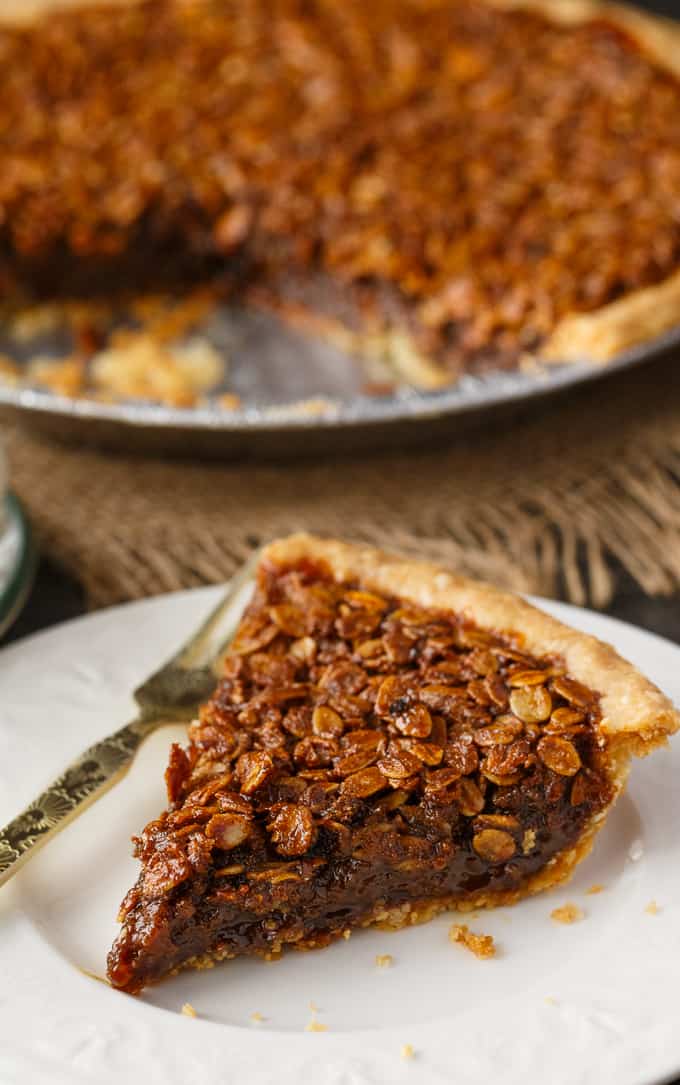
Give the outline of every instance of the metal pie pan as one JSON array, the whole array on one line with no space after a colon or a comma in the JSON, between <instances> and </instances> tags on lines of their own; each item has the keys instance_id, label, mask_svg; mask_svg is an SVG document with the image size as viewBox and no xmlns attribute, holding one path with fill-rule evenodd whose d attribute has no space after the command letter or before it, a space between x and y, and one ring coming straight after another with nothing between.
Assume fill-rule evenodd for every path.
<instances>
[{"instance_id":1,"label":"metal pie pan","mask_svg":"<svg viewBox=\"0 0 680 1085\"><path fill-rule=\"evenodd\" d=\"M301 335L268 316L223 308L209 332L211 341L229 357L228 390L239 395L242 405L238 410L225 410L215 403L184 409L139 401L103 402L85 398L66 398L46 390L23 386L0 386L0 412L46 435L126 451L151 452L164 455L271 458L410 445L457 435L467 426L531 406L532 401L641 364L680 346L680 326L650 342L624 352L605 365L588 362L550 365L527 371L494 371L482 376L464 375L455 385L430 393L402 387L387 396L361 394L365 375L357 361L328 344Z\"/></svg>"}]
</instances>

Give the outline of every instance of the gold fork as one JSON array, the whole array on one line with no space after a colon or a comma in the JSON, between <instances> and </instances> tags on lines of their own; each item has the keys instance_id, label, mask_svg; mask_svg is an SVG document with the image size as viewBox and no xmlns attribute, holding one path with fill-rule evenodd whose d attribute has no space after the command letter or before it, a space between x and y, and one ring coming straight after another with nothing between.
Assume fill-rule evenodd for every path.
<instances>
[{"instance_id":1,"label":"gold fork","mask_svg":"<svg viewBox=\"0 0 680 1085\"><path fill-rule=\"evenodd\" d=\"M160 726L193 718L199 705L214 689L222 657L235 631L242 609L236 605L252 583L257 555L233 578L224 597L192 637L161 668L150 675L133 693L139 710L134 720L88 748L73 762L25 809L0 831L0 886L8 881L40 848L119 780L128 770L142 741Z\"/></svg>"}]
</instances>

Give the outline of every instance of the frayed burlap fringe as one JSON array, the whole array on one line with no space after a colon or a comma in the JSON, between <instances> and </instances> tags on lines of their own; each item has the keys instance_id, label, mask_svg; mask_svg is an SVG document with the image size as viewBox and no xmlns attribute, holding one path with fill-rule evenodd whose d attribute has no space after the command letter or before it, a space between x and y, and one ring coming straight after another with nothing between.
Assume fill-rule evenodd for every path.
<instances>
[{"instance_id":1,"label":"frayed burlap fringe","mask_svg":"<svg viewBox=\"0 0 680 1085\"><path fill-rule=\"evenodd\" d=\"M32 517L45 551L82 581L94 606L226 579L262 540L303 528L439 559L462 571L520 591L560 595L575 602L606 606L613 589L612 567L619 563L647 594L669 593L680 587L680 373L670 360L594 385L556 403L536 402L525 418L468 432L449 447L280 466L171 462L115 456L52 444L13 428L7 432L13 484Z\"/></svg>"}]
</instances>

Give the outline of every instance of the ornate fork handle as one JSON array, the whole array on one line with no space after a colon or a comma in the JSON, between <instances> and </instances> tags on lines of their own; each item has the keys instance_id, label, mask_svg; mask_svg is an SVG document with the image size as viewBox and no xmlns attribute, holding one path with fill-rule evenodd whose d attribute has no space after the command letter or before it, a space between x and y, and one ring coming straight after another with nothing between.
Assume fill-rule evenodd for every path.
<instances>
[{"instance_id":1,"label":"ornate fork handle","mask_svg":"<svg viewBox=\"0 0 680 1085\"><path fill-rule=\"evenodd\" d=\"M21 813L0 831L0 885L9 880L25 859L55 835L90 802L107 790L128 770L137 750L146 736L159 725L159 721L139 718L88 748L35 800Z\"/></svg>"},{"instance_id":2,"label":"ornate fork handle","mask_svg":"<svg viewBox=\"0 0 680 1085\"><path fill-rule=\"evenodd\" d=\"M103 794L128 770L143 739L163 723L188 721L215 686L217 679L216 667L233 635L237 619L232 609L245 588L249 591L257 558L256 554L232 579L225 595L186 644L144 682L134 693L140 712L138 718L85 750L42 794L4 828L0 828L0 886L10 879L21 865L90 803Z\"/></svg>"}]
</instances>

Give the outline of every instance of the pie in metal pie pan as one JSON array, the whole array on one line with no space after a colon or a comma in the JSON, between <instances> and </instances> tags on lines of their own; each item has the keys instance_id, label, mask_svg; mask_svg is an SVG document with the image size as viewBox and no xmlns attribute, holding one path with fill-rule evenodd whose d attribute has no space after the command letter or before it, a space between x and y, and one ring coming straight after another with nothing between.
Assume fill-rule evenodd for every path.
<instances>
[{"instance_id":1,"label":"pie in metal pie pan","mask_svg":"<svg viewBox=\"0 0 680 1085\"><path fill-rule=\"evenodd\" d=\"M172 726L157 732L144 746L129 775L46 848L2 893L0 937L5 965L1 987L4 1009L3 1074L7 1081L117 1081L142 1072L152 1082L171 1079L193 1082L219 1069L224 1079L292 1083L295 1079L439 1082L455 1071L474 1085L490 1080L502 1058L507 1081L600 1082L603 1076L630 1085L668 1080L680 1063L667 962L677 954L677 865L674 861L678 764L675 744L635 766L627 792L618 802L594 848L568 885L523 901L520 905L461 917L475 935L493 935L497 950L494 958L481 960L448 937L454 914L394 933L365 929L321 952L286 954L276 964L242 959L205 971L186 971L132 1000L95 981L115 928L111 905L135 879L137 864L129 855L126 838L163 806L162 772L171 741L183 741L184 728ZM205 589L102 612L4 651L5 696L0 723L3 767L23 757L21 777L2 768L2 817L8 817L84 745L115 728L130 710L128 691L168 654L219 598L218 589ZM611 642L677 700L678 648L604 617L556 604L542 604L559 619ZM39 684L27 681L37 666L51 677L49 728ZM42 1023L38 1044L30 1024L38 1012Z\"/></svg>"},{"instance_id":2,"label":"pie in metal pie pan","mask_svg":"<svg viewBox=\"0 0 680 1085\"><path fill-rule=\"evenodd\" d=\"M48 302L28 321L6 309L3 319L3 404L51 430L172 447L190 428L200 445L218 450L272 450L334 435L346 443L371 430L376 441L395 435L394 421L451 423L451 417L521 400L643 359L676 342L679 279L677 231L677 27L613 4L412 3L342 11L335 38L332 12L299 13L281 0L269 27L226 3L162 0L153 34L144 5L45 17L44 23L6 31L6 65L33 52L7 86L12 141L6 149L7 181L0 193L4 213L3 294L34 292ZM195 286L215 284L219 303L163 332L156 351L146 332L149 293L180 287L179 308L190 309ZM87 95L79 85L89 63L105 71L112 43L119 49L127 113L120 113L115 81L98 80ZM102 320L79 316L72 340L55 310L61 295L112 310ZM194 122L158 146L155 108L168 109L167 124L179 126L189 96ZM228 60L209 78L185 87L186 71L211 71L210 43L216 34ZM422 49L452 42L440 65L426 65ZM52 80L47 60L56 49L64 66L64 86ZM169 74L164 59L171 43L186 61ZM123 284L131 292L123 308L111 296ZM117 125L103 127L91 119L116 112ZM476 134L469 146L460 141L457 124ZM49 112L58 122L34 141ZM499 54L513 57L512 71L496 64ZM374 64L383 89L371 94ZM94 169L93 145L107 170ZM230 95L253 109L235 110ZM248 78L240 61L249 48ZM143 46L144 67L132 62ZM215 115L213 91L224 108Z\"/></svg>"}]
</instances>

